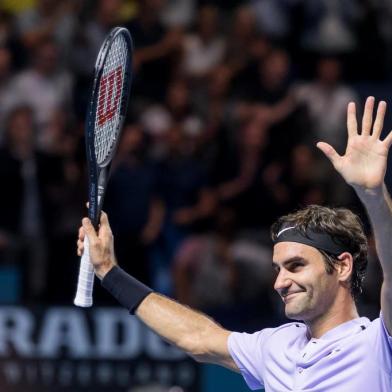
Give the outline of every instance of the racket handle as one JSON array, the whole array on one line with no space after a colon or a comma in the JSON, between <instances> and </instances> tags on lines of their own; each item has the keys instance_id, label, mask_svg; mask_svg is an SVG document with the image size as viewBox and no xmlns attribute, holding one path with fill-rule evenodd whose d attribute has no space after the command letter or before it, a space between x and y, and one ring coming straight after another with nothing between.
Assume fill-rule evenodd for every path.
<instances>
[{"instance_id":1,"label":"racket handle","mask_svg":"<svg viewBox=\"0 0 392 392\"><path fill-rule=\"evenodd\" d=\"M92 297L93 288L94 280L94 269L92 264L90 260L88 239L86 235L84 241L84 251L81 259L78 280L77 290L76 295L74 301L74 305L81 307L91 307L93 302Z\"/></svg>"}]
</instances>

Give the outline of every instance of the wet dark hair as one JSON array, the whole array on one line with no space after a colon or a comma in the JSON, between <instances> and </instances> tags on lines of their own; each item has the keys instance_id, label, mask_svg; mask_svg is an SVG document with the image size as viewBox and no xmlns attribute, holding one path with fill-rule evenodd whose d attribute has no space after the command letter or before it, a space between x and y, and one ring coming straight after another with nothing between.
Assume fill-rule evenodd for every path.
<instances>
[{"instance_id":1,"label":"wet dark hair","mask_svg":"<svg viewBox=\"0 0 392 392\"><path fill-rule=\"evenodd\" d=\"M271 226L271 237L274 242L281 228L288 225L294 226L305 235L308 229L312 230L316 232L329 234L333 238L347 247L347 251L353 256L353 270L350 282L350 291L355 300L362 291L362 285L366 272L368 248L367 241L360 218L348 209L344 208L332 208L316 205L311 205L307 207L290 214L281 217ZM324 258L327 273L331 274L339 263L338 256L327 252L323 250L318 249Z\"/></svg>"}]
</instances>

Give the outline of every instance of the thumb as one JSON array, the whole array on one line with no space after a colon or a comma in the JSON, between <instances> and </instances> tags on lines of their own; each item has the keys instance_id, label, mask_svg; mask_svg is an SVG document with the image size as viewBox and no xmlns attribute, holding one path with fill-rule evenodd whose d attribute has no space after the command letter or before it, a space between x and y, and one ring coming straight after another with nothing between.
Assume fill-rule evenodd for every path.
<instances>
[{"instance_id":1,"label":"thumb","mask_svg":"<svg viewBox=\"0 0 392 392\"><path fill-rule=\"evenodd\" d=\"M90 243L90 244L96 240L97 238L97 234L94 227L91 222L89 218L83 218L82 223L82 225L86 235L87 236Z\"/></svg>"},{"instance_id":2,"label":"thumb","mask_svg":"<svg viewBox=\"0 0 392 392\"><path fill-rule=\"evenodd\" d=\"M109 224L108 215L103 211L101 211L100 218L100 225L103 226L109 226Z\"/></svg>"},{"instance_id":3,"label":"thumb","mask_svg":"<svg viewBox=\"0 0 392 392\"><path fill-rule=\"evenodd\" d=\"M110 234L111 234L111 230L107 214L103 211L102 211L100 215L100 222L99 233Z\"/></svg>"},{"instance_id":4,"label":"thumb","mask_svg":"<svg viewBox=\"0 0 392 392\"><path fill-rule=\"evenodd\" d=\"M337 166L338 162L338 161L341 157L340 156L332 146L327 143L323 142L318 142L316 146L317 146L317 148L321 150L331 162L334 166L335 167Z\"/></svg>"}]
</instances>

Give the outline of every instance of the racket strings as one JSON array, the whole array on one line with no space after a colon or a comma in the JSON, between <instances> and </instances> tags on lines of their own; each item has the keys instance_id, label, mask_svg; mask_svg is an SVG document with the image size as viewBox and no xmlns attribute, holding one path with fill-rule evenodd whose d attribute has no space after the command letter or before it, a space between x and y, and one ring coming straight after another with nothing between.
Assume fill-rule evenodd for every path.
<instances>
[{"instance_id":1,"label":"racket strings","mask_svg":"<svg viewBox=\"0 0 392 392\"><path fill-rule=\"evenodd\" d=\"M95 136L94 141L96 158L99 165L103 164L111 155L116 143L120 128L120 122L122 99L121 99L123 92L125 76L125 66L129 54L127 45L124 38L120 33L113 42L107 56L99 86L97 109L97 113L95 121Z\"/></svg>"}]
</instances>

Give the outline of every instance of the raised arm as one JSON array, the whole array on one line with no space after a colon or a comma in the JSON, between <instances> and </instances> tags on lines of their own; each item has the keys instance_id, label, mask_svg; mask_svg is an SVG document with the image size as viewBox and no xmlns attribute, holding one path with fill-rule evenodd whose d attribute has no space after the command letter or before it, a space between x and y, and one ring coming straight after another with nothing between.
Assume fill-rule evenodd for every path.
<instances>
[{"instance_id":1,"label":"raised arm","mask_svg":"<svg viewBox=\"0 0 392 392\"><path fill-rule=\"evenodd\" d=\"M227 340L230 333L205 315L168 298L155 293L150 293L138 307L135 314L150 328L167 341L186 352L196 360L202 362L217 364L238 372L239 370L231 357L227 347Z\"/></svg>"},{"instance_id":2,"label":"raised arm","mask_svg":"<svg viewBox=\"0 0 392 392\"><path fill-rule=\"evenodd\" d=\"M239 371L230 354L227 347L227 340L230 333L205 315L159 294L152 292L140 285L141 296L142 300L134 309L135 315L145 324L164 339L187 353L198 361L217 364L238 372ZM98 236L88 218L83 219L83 226L79 229L78 250L80 256L83 252L84 235L88 235L91 261L94 266L96 275L105 283L105 278L109 279L111 275L118 272L113 247L113 238L108 219L106 214L102 212ZM121 284L129 287L117 287L114 291L127 291L130 287L140 284L136 280L122 272Z\"/></svg>"},{"instance_id":3,"label":"raised arm","mask_svg":"<svg viewBox=\"0 0 392 392\"><path fill-rule=\"evenodd\" d=\"M347 117L348 139L345 155L341 156L328 143L320 142L316 145L330 160L335 168L354 189L367 210L375 236L377 251L383 272L383 283L381 291L381 308L388 332L392 335L392 226L392 201L384 183L387 164L387 157L392 141L392 131L382 141L380 137L382 130L386 108L386 104L383 100L379 103L375 120L373 123L374 97L369 97L366 102L362 122L362 130L359 134L356 116L355 104L351 102L348 106Z\"/></svg>"}]
</instances>

